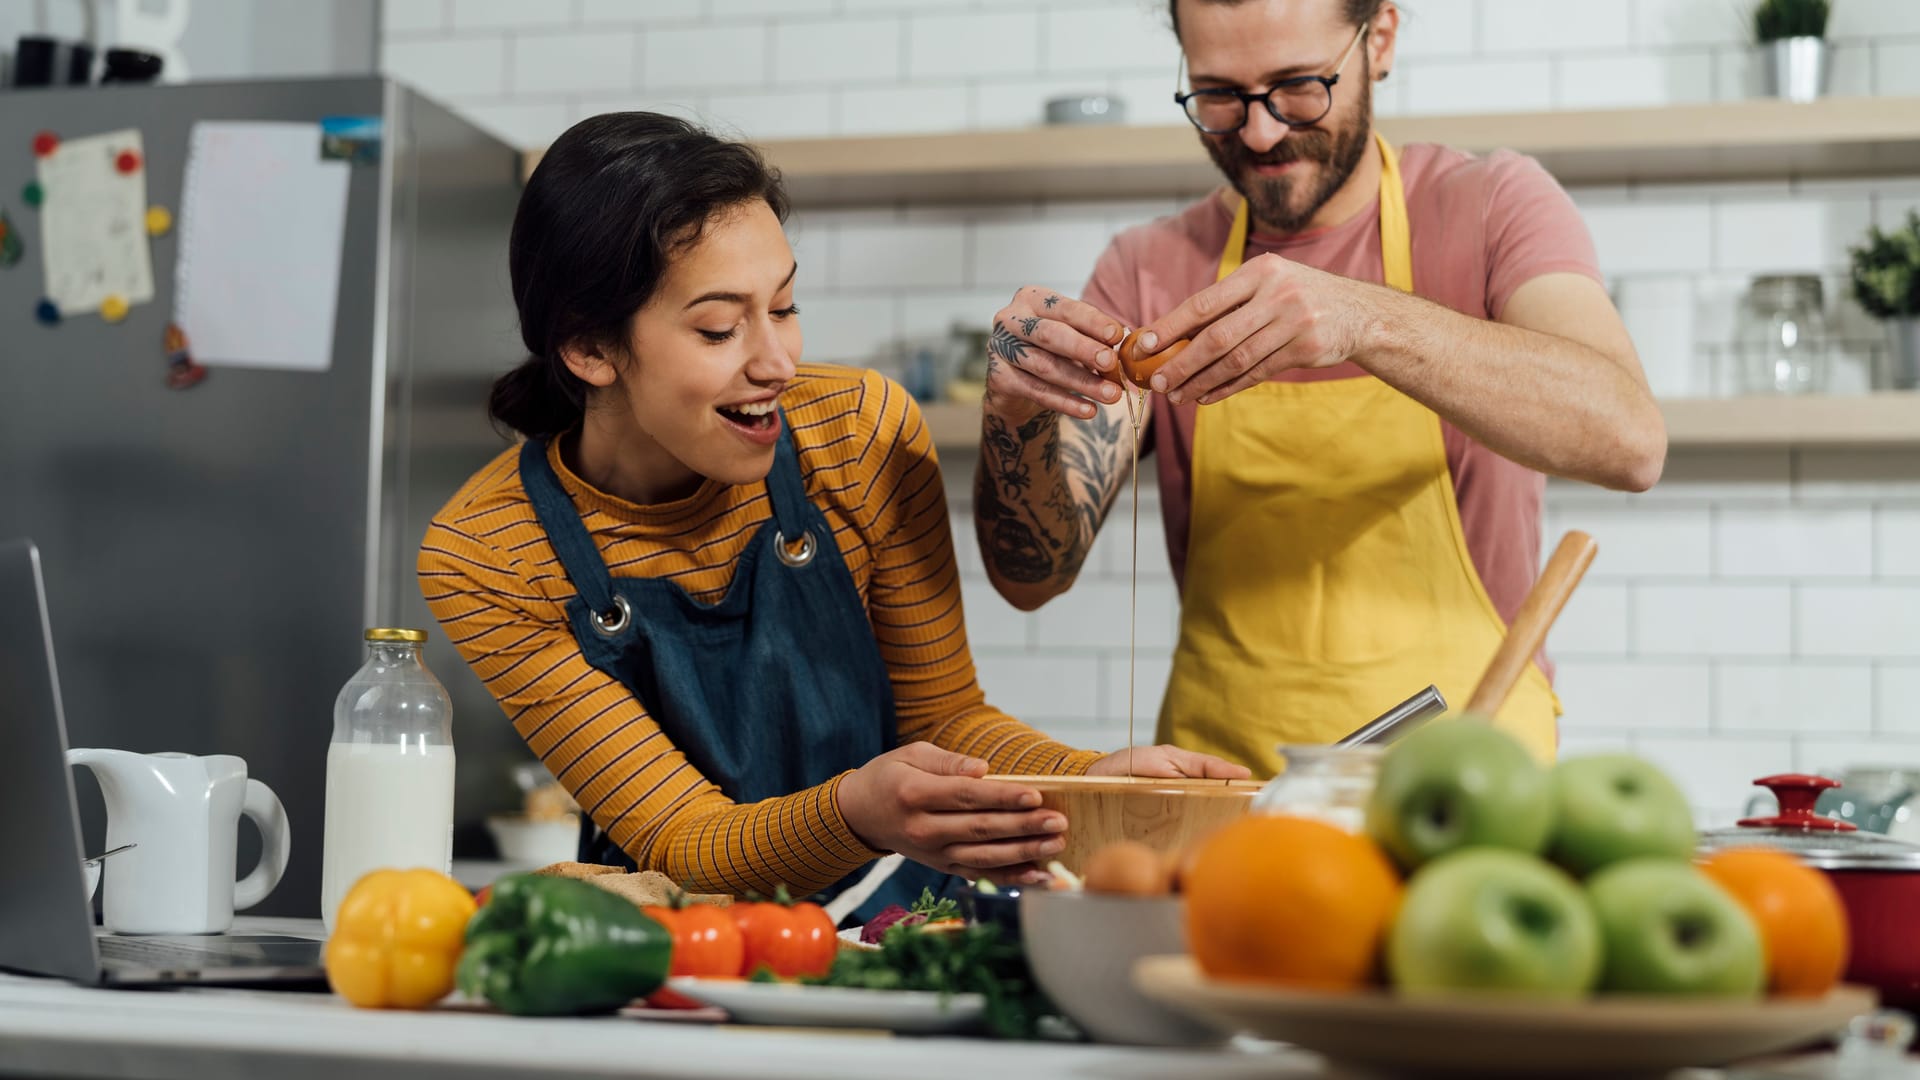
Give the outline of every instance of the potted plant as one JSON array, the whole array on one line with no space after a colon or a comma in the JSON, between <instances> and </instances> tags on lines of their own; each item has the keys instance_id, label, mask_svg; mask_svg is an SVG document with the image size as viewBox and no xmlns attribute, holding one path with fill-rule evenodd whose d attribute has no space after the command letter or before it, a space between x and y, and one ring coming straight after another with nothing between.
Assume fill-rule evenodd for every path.
<instances>
[{"instance_id":1,"label":"potted plant","mask_svg":"<svg viewBox=\"0 0 1920 1080\"><path fill-rule=\"evenodd\" d=\"M1874 382L1880 388L1907 390L1920 389L1920 213L1909 211L1905 225L1888 233L1872 226L1864 245L1850 248L1852 293L1863 309L1886 323L1888 338L1885 361Z\"/></svg>"},{"instance_id":2,"label":"potted plant","mask_svg":"<svg viewBox=\"0 0 1920 1080\"><path fill-rule=\"evenodd\" d=\"M1775 96L1798 102L1811 102L1826 92L1829 76L1829 54L1825 33L1831 9L1831 0L1760 0L1753 13L1755 40L1764 53L1763 64L1768 75L1769 91Z\"/></svg>"}]
</instances>

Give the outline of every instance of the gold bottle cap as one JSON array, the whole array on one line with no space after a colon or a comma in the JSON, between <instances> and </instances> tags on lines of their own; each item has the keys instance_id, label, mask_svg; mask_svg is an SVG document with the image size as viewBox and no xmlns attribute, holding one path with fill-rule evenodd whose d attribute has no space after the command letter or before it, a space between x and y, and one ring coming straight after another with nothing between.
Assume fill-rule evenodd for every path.
<instances>
[{"instance_id":1,"label":"gold bottle cap","mask_svg":"<svg viewBox=\"0 0 1920 1080\"><path fill-rule=\"evenodd\" d=\"M382 642L395 642L424 643L427 639L426 631L398 628L370 628L363 633L365 641Z\"/></svg>"}]
</instances>

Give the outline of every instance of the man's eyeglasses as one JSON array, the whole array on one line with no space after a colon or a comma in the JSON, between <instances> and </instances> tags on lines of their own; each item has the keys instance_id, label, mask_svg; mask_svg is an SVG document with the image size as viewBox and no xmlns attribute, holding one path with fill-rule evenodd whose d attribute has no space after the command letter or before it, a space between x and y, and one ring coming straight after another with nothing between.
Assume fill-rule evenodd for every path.
<instances>
[{"instance_id":1,"label":"man's eyeglasses","mask_svg":"<svg viewBox=\"0 0 1920 1080\"><path fill-rule=\"evenodd\" d=\"M1369 24L1363 24L1329 76L1302 76L1280 80L1263 93L1253 93L1233 88L1207 88L1175 93L1174 99L1197 129L1206 134L1228 134L1239 131L1247 122L1249 104L1260 101L1274 119L1292 128L1310 126L1324 118L1331 110L1333 89L1351 56L1368 32ZM1183 50L1179 82L1184 84L1185 58Z\"/></svg>"}]
</instances>

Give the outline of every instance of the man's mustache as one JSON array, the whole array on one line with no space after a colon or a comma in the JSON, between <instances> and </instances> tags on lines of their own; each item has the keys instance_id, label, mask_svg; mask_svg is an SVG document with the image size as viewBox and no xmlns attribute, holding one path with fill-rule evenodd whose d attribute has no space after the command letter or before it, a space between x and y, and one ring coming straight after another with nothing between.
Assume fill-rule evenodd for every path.
<instances>
[{"instance_id":1,"label":"man's mustache","mask_svg":"<svg viewBox=\"0 0 1920 1080\"><path fill-rule=\"evenodd\" d=\"M1234 148L1234 157L1243 164L1255 166L1275 166L1289 164L1300 161L1325 162L1331 158L1335 141L1329 136L1312 136L1292 135L1268 151L1257 155L1246 151L1244 147Z\"/></svg>"}]
</instances>

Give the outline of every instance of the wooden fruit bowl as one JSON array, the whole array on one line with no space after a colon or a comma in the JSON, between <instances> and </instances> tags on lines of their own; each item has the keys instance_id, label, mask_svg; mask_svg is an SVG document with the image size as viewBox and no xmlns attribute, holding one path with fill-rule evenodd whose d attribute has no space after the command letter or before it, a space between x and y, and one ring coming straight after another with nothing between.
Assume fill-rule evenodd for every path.
<instances>
[{"instance_id":1,"label":"wooden fruit bowl","mask_svg":"<svg viewBox=\"0 0 1920 1080\"><path fill-rule=\"evenodd\" d=\"M1120 840L1133 840L1161 852L1187 851L1210 833L1247 812L1264 782L1249 780L1212 780L1106 777L994 775L988 778L1018 784L1040 792L1043 807L1061 812L1069 821L1065 849L1057 858L1070 872L1081 873L1088 856L1103 847Z\"/></svg>"}]
</instances>

